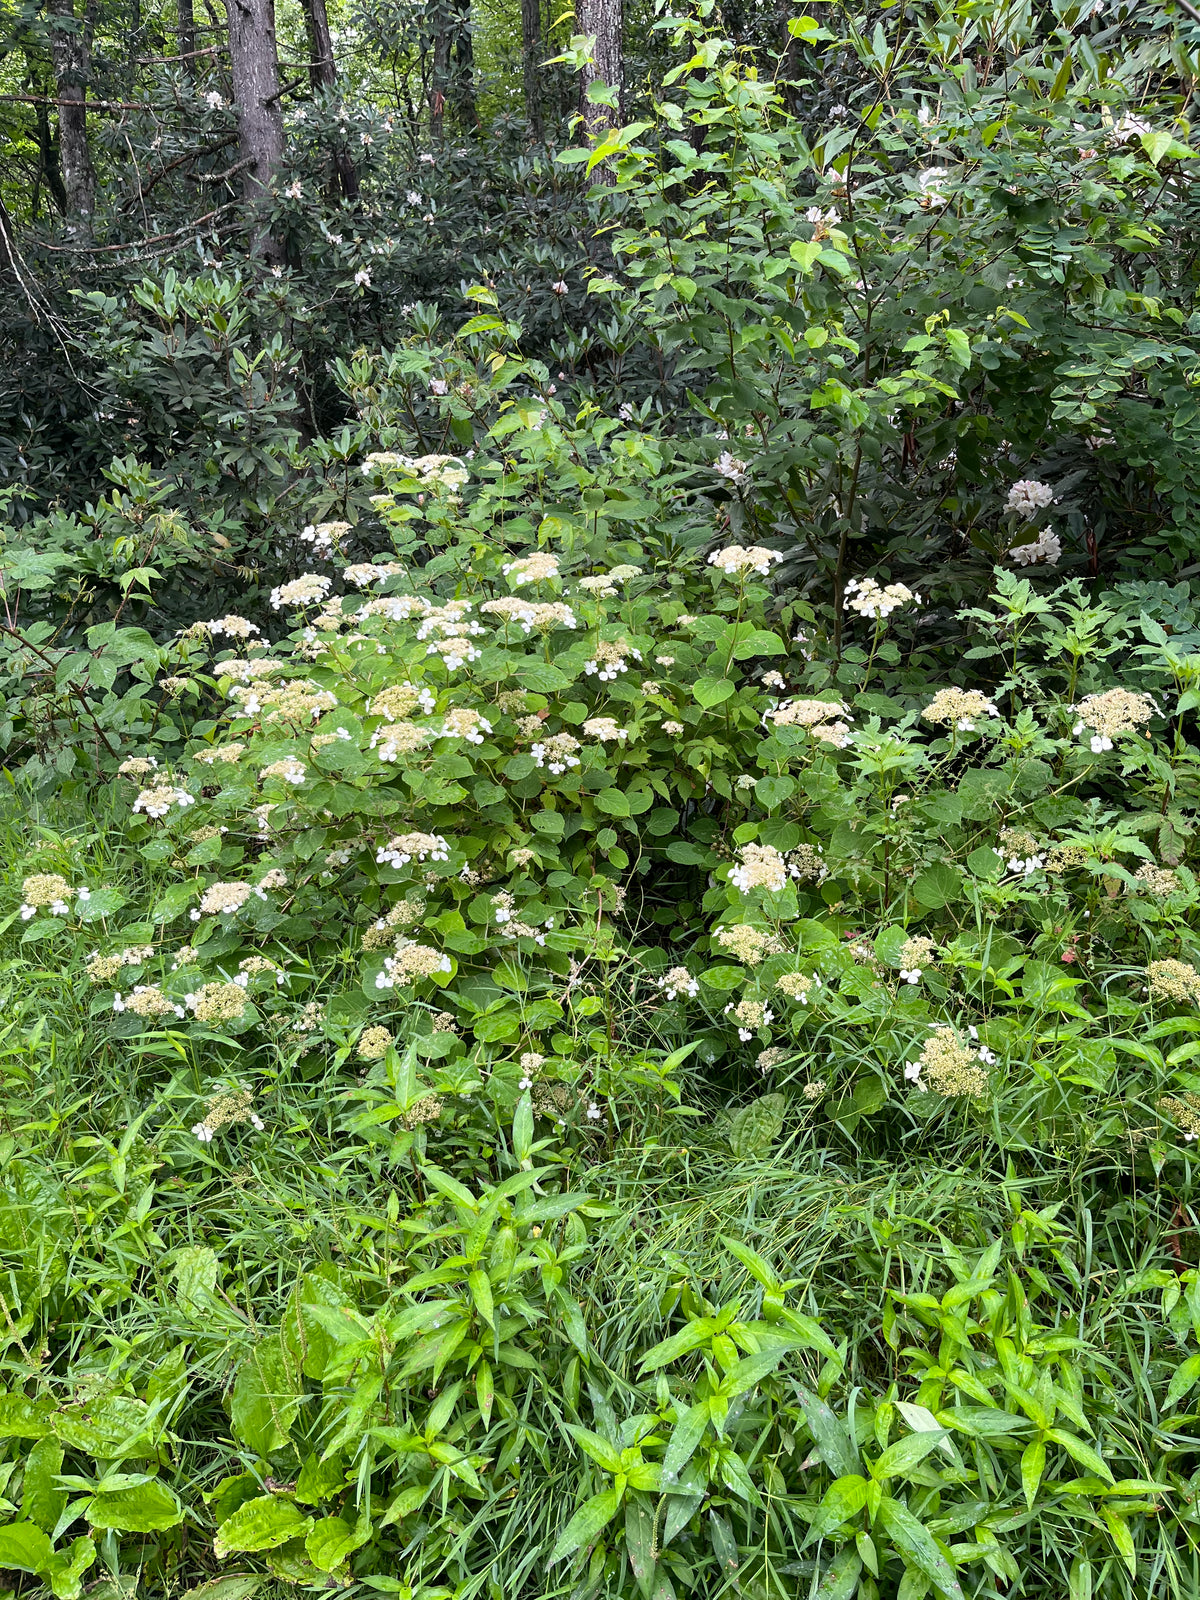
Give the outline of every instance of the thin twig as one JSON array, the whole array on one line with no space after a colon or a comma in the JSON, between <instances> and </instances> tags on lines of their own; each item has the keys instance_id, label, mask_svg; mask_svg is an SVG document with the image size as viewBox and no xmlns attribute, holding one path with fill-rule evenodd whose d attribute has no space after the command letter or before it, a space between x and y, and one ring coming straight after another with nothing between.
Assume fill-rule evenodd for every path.
<instances>
[{"instance_id":1,"label":"thin twig","mask_svg":"<svg viewBox=\"0 0 1200 1600\"><path fill-rule=\"evenodd\" d=\"M225 181L240 171L254 164L258 160L256 156L251 155L241 159L221 172L212 174L200 174L190 173L186 174L187 180L197 184L213 184Z\"/></svg>"},{"instance_id":2,"label":"thin twig","mask_svg":"<svg viewBox=\"0 0 1200 1600\"><path fill-rule=\"evenodd\" d=\"M197 230L205 223L235 206L241 205L241 201L230 201L179 229L143 240L133 240L117 244L101 246L73 246L42 244L40 248L57 253L80 253L91 254L108 253L121 250L144 249L152 245L180 238Z\"/></svg>"},{"instance_id":3,"label":"thin twig","mask_svg":"<svg viewBox=\"0 0 1200 1600\"><path fill-rule=\"evenodd\" d=\"M151 177L148 183L140 189L138 194L124 202L123 209L128 209L139 199L143 199L161 179L180 166L216 152L237 141L238 135L234 132L215 143L187 153L170 162Z\"/></svg>"}]
</instances>

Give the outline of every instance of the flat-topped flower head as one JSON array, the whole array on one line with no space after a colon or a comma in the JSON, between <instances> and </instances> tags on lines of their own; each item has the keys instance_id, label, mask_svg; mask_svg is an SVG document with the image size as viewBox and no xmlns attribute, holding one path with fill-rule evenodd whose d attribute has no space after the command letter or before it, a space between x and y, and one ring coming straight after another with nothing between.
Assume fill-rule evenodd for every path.
<instances>
[{"instance_id":1,"label":"flat-topped flower head","mask_svg":"<svg viewBox=\"0 0 1200 1600\"><path fill-rule=\"evenodd\" d=\"M730 1002L725 1009L727 1016L731 1013L738 1027L739 1039L743 1042L748 1042L757 1030L768 1028L774 1017L773 1011L763 1002L751 999L744 999L736 1004Z\"/></svg>"},{"instance_id":2,"label":"flat-topped flower head","mask_svg":"<svg viewBox=\"0 0 1200 1600\"><path fill-rule=\"evenodd\" d=\"M609 741L622 741L628 737L628 730L618 725L614 718L602 716L585 719L581 728L585 735L602 743Z\"/></svg>"},{"instance_id":3,"label":"flat-topped flower head","mask_svg":"<svg viewBox=\"0 0 1200 1600\"><path fill-rule=\"evenodd\" d=\"M228 614L200 625L212 635L225 635L231 638L245 639L261 633L260 628L247 619L235 614Z\"/></svg>"},{"instance_id":4,"label":"flat-topped flower head","mask_svg":"<svg viewBox=\"0 0 1200 1600\"><path fill-rule=\"evenodd\" d=\"M1152 962L1147 966L1148 992L1152 999L1192 1005L1200 1005L1200 973L1191 965L1173 958L1166 958Z\"/></svg>"},{"instance_id":5,"label":"flat-topped flower head","mask_svg":"<svg viewBox=\"0 0 1200 1600\"><path fill-rule=\"evenodd\" d=\"M758 889L773 893L781 891L787 884L789 873L785 857L775 847L748 843L740 849L741 862L729 872L729 880L743 895Z\"/></svg>"},{"instance_id":6,"label":"flat-topped flower head","mask_svg":"<svg viewBox=\"0 0 1200 1600\"><path fill-rule=\"evenodd\" d=\"M381 1060L394 1042L392 1033L384 1026L374 1026L365 1029L359 1038L356 1053L360 1059L371 1062Z\"/></svg>"},{"instance_id":7,"label":"flat-topped flower head","mask_svg":"<svg viewBox=\"0 0 1200 1600\"><path fill-rule=\"evenodd\" d=\"M769 575L773 564L783 561L782 552L756 546L748 547L733 545L714 552L708 557L708 563L731 577L746 572L755 572L762 576Z\"/></svg>"},{"instance_id":8,"label":"flat-topped flower head","mask_svg":"<svg viewBox=\"0 0 1200 1600\"><path fill-rule=\"evenodd\" d=\"M587 675L596 675L599 682L613 682L621 673L627 673L629 658L641 662L642 653L630 645L627 639L623 638L613 641L598 640L593 658L585 663L584 670Z\"/></svg>"},{"instance_id":9,"label":"flat-topped flower head","mask_svg":"<svg viewBox=\"0 0 1200 1600\"><path fill-rule=\"evenodd\" d=\"M527 636L534 632L547 633L559 628L574 629L578 624L574 613L568 605L560 602L534 602L518 596L506 596L484 602L480 608L481 614L498 617L507 624L520 626Z\"/></svg>"},{"instance_id":10,"label":"flat-topped flower head","mask_svg":"<svg viewBox=\"0 0 1200 1600\"><path fill-rule=\"evenodd\" d=\"M810 994L822 987L822 981L819 975L815 973L792 972L779 975L775 986L790 998L804 1005L808 1005Z\"/></svg>"},{"instance_id":11,"label":"flat-topped flower head","mask_svg":"<svg viewBox=\"0 0 1200 1600\"><path fill-rule=\"evenodd\" d=\"M778 953L785 948L779 939L749 924L740 923L718 927L714 935L716 943L724 950L728 951L737 959L750 966L760 965L765 955Z\"/></svg>"},{"instance_id":12,"label":"flat-topped flower head","mask_svg":"<svg viewBox=\"0 0 1200 1600\"><path fill-rule=\"evenodd\" d=\"M805 698L795 698L767 711L763 721L769 721L777 727L793 726L811 729L831 724L850 715L847 707L840 701Z\"/></svg>"},{"instance_id":13,"label":"flat-topped flower head","mask_svg":"<svg viewBox=\"0 0 1200 1600\"><path fill-rule=\"evenodd\" d=\"M369 585L403 573L406 569L398 562L366 562L352 564L342 569L342 576L345 581L358 588L364 588Z\"/></svg>"},{"instance_id":14,"label":"flat-topped flower head","mask_svg":"<svg viewBox=\"0 0 1200 1600\"><path fill-rule=\"evenodd\" d=\"M324 600L332 587L332 581L329 577L315 574L305 574L272 590L270 600L271 607L277 610L287 607L301 608Z\"/></svg>"},{"instance_id":15,"label":"flat-topped flower head","mask_svg":"<svg viewBox=\"0 0 1200 1600\"><path fill-rule=\"evenodd\" d=\"M233 915L249 900L253 892L253 886L240 882L219 882L209 886L201 897L199 908L201 915Z\"/></svg>"},{"instance_id":16,"label":"flat-topped flower head","mask_svg":"<svg viewBox=\"0 0 1200 1600\"><path fill-rule=\"evenodd\" d=\"M550 552L535 552L503 565L501 570L513 587L553 580L561 576L558 558Z\"/></svg>"},{"instance_id":17,"label":"flat-topped flower head","mask_svg":"<svg viewBox=\"0 0 1200 1600\"><path fill-rule=\"evenodd\" d=\"M260 770L259 776L262 781L274 779L296 786L303 784L307 771L304 763L294 758L286 758L270 764Z\"/></svg>"},{"instance_id":18,"label":"flat-topped flower head","mask_svg":"<svg viewBox=\"0 0 1200 1600\"><path fill-rule=\"evenodd\" d=\"M560 775L567 770L581 764L575 753L581 748L579 740L567 733L558 733L539 740L531 745L530 752L539 768L545 767L554 775Z\"/></svg>"},{"instance_id":19,"label":"flat-topped flower head","mask_svg":"<svg viewBox=\"0 0 1200 1600\"><path fill-rule=\"evenodd\" d=\"M852 580L845 585L844 602L846 609L852 610L865 617L877 620L885 619L895 610L910 603L919 605L922 597L903 584L893 583L881 587L873 577L860 580Z\"/></svg>"},{"instance_id":20,"label":"flat-topped flower head","mask_svg":"<svg viewBox=\"0 0 1200 1600\"><path fill-rule=\"evenodd\" d=\"M371 736L369 748L376 751L381 762L394 762L404 755L413 753L429 743L429 733L424 729L408 721L400 721L388 726L386 730L378 730Z\"/></svg>"},{"instance_id":21,"label":"flat-topped flower head","mask_svg":"<svg viewBox=\"0 0 1200 1600\"><path fill-rule=\"evenodd\" d=\"M368 701L368 714L383 716L387 721L392 722L407 718L418 708L426 715L431 714L435 705L435 697L428 688L415 686L410 683L402 683L383 688Z\"/></svg>"},{"instance_id":22,"label":"flat-topped flower head","mask_svg":"<svg viewBox=\"0 0 1200 1600\"><path fill-rule=\"evenodd\" d=\"M218 1024L238 1020L243 1016L248 1002L245 989L233 981L226 983L210 983L203 985L200 989L185 996L185 1004L198 1021Z\"/></svg>"},{"instance_id":23,"label":"flat-topped flower head","mask_svg":"<svg viewBox=\"0 0 1200 1600\"><path fill-rule=\"evenodd\" d=\"M485 736L493 731L491 722L477 709L464 707L451 709L445 715L440 733L442 737L460 738L473 745L483 745Z\"/></svg>"},{"instance_id":24,"label":"flat-topped flower head","mask_svg":"<svg viewBox=\"0 0 1200 1600\"><path fill-rule=\"evenodd\" d=\"M168 815L172 808L181 810L195 803L195 797L183 788L172 785L163 785L141 790L132 806L133 812L142 812L149 818L160 819Z\"/></svg>"},{"instance_id":25,"label":"flat-topped flower head","mask_svg":"<svg viewBox=\"0 0 1200 1600\"><path fill-rule=\"evenodd\" d=\"M383 970L375 978L375 988L383 989L406 985L441 974L449 974L453 969L449 957L430 947L413 942L397 941L395 957L385 958Z\"/></svg>"},{"instance_id":26,"label":"flat-topped flower head","mask_svg":"<svg viewBox=\"0 0 1200 1600\"><path fill-rule=\"evenodd\" d=\"M158 769L158 760L153 757L133 757L122 762L118 768L119 775L140 780L148 776Z\"/></svg>"},{"instance_id":27,"label":"flat-topped flower head","mask_svg":"<svg viewBox=\"0 0 1200 1600\"><path fill-rule=\"evenodd\" d=\"M398 868L413 861L447 861L449 857L449 845L444 837L423 832L415 831L392 838L385 847L380 847L376 853L376 861L380 864L388 864Z\"/></svg>"},{"instance_id":28,"label":"flat-topped flower head","mask_svg":"<svg viewBox=\"0 0 1200 1600\"><path fill-rule=\"evenodd\" d=\"M113 1010L119 1013L127 1011L147 1020L173 1015L180 1018L185 1016L184 1008L168 997L155 985L138 985L125 997L118 993L114 995Z\"/></svg>"},{"instance_id":29,"label":"flat-topped flower head","mask_svg":"<svg viewBox=\"0 0 1200 1600\"><path fill-rule=\"evenodd\" d=\"M56 874L33 874L23 880L20 914L22 921L30 921L39 909L47 908L52 916L67 916L69 912L68 902L74 892L65 878ZM88 898L88 890L79 890L80 899Z\"/></svg>"},{"instance_id":30,"label":"flat-topped flower head","mask_svg":"<svg viewBox=\"0 0 1200 1600\"><path fill-rule=\"evenodd\" d=\"M1101 753L1112 749L1114 739L1135 733L1156 714L1156 707L1150 696L1120 688L1086 696L1079 704L1073 732L1077 735L1086 729L1091 730L1090 747L1093 753Z\"/></svg>"},{"instance_id":31,"label":"flat-topped flower head","mask_svg":"<svg viewBox=\"0 0 1200 1600\"><path fill-rule=\"evenodd\" d=\"M236 763L247 747L241 743L235 743L203 749L191 753L191 759L204 766L231 765Z\"/></svg>"},{"instance_id":32,"label":"flat-topped flower head","mask_svg":"<svg viewBox=\"0 0 1200 1600\"><path fill-rule=\"evenodd\" d=\"M987 1092L988 1076L978 1051L971 1051L953 1027L941 1026L936 1028L925 1042L919 1060L905 1069L905 1076L920 1089L931 1089L945 1096L955 1098L980 1098Z\"/></svg>"},{"instance_id":33,"label":"flat-topped flower head","mask_svg":"<svg viewBox=\"0 0 1200 1600\"><path fill-rule=\"evenodd\" d=\"M999 712L994 702L977 690L963 690L955 688L939 690L922 713L923 719L935 725L952 726L958 731L973 731L977 721L982 718L999 718Z\"/></svg>"},{"instance_id":34,"label":"flat-topped flower head","mask_svg":"<svg viewBox=\"0 0 1200 1600\"><path fill-rule=\"evenodd\" d=\"M699 982L684 966L674 966L657 979L658 987L664 991L667 1000L674 1000L681 994L693 999L699 992Z\"/></svg>"}]
</instances>

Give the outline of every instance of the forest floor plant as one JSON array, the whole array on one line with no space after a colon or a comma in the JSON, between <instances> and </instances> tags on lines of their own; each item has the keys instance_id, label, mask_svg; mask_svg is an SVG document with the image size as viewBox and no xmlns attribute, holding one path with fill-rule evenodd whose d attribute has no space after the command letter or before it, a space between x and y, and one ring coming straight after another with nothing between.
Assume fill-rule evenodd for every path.
<instances>
[{"instance_id":1,"label":"forest floor plant","mask_svg":"<svg viewBox=\"0 0 1200 1600\"><path fill-rule=\"evenodd\" d=\"M1191 1146L1200 1134L1200 972L1192 853L1200 764L1189 740L1196 659L1157 623L999 571L991 599L961 617L987 688L925 685L888 642L923 597L864 575L847 593L846 630L864 630L874 681L840 692L811 618L775 598L776 551L717 542L700 526L614 531L659 467L635 430L510 402L475 455L374 453L363 468L393 548L356 551L344 525L313 525L313 569L274 588L275 638L238 613L197 620L172 650L207 697L137 753L96 757L108 782L89 803L12 794L5 960L0 1568L68 1600L90 1585L237 1600L268 1581L442 1600L694 1596L1188 1596L1200 1581L1194 1499L1200 1324Z\"/></svg>"}]
</instances>

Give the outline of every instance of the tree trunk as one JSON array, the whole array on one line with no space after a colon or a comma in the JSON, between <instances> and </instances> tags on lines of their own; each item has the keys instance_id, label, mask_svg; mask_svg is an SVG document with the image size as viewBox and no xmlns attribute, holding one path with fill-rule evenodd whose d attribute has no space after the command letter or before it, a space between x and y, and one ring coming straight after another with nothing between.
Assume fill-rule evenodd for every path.
<instances>
[{"instance_id":1,"label":"tree trunk","mask_svg":"<svg viewBox=\"0 0 1200 1600\"><path fill-rule=\"evenodd\" d=\"M196 78L197 65L195 55L196 47L196 28L193 0L177 0L177 26L176 30L178 54L183 58L184 71L189 78Z\"/></svg>"},{"instance_id":2,"label":"tree trunk","mask_svg":"<svg viewBox=\"0 0 1200 1600\"><path fill-rule=\"evenodd\" d=\"M451 23L444 6L438 6L433 55L433 76L430 97L430 126L432 137L439 138L443 134L446 94L451 74Z\"/></svg>"},{"instance_id":3,"label":"tree trunk","mask_svg":"<svg viewBox=\"0 0 1200 1600\"><path fill-rule=\"evenodd\" d=\"M90 155L86 119L86 99L91 50L91 15L80 22L74 15L74 0L50 0L51 50L59 109L59 150L67 231L84 242L91 241L95 200L96 178Z\"/></svg>"},{"instance_id":4,"label":"tree trunk","mask_svg":"<svg viewBox=\"0 0 1200 1600\"><path fill-rule=\"evenodd\" d=\"M474 89L474 66L470 6L469 0L465 0L461 13L454 18L453 29L454 63L451 87L451 95L458 124L463 133L472 134L478 131L479 122Z\"/></svg>"},{"instance_id":5,"label":"tree trunk","mask_svg":"<svg viewBox=\"0 0 1200 1600\"><path fill-rule=\"evenodd\" d=\"M581 98L580 109L590 136L599 139L620 123L620 103L622 80L622 0L578 0L576 11L577 24L582 33L594 39L591 61L585 66L581 78ZM599 81L616 91L616 108L589 100L589 89ZM611 183L614 177L605 163L596 169L600 181Z\"/></svg>"},{"instance_id":6,"label":"tree trunk","mask_svg":"<svg viewBox=\"0 0 1200 1600\"><path fill-rule=\"evenodd\" d=\"M243 194L258 210L264 210L271 177L284 158L284 140L273 0L227 0L232 88L237 109ZM256 238L254 250L271 264L282 259L282 250L264 222Z\"/></svg>"},{"instance_id":7,"label":"tree trunk","mask_svg":"<svg viewBox=\"0 0 1200 1600\"><path fill-rule=\"evenodd\" d=\"M541 0L521 0L521 13L523 60L523 91L526 120L531 137L540 142L543 136L543 125L540 86L540 70L545 53L542 27Z\"/></svg>"},{"instance_id":8,"label":"tree trunk","mask_svg":"<svg viewBox=\"0 0 1200 1600\"><path fill-rule=\"evenodd\" d=\"M314 95L320 95L336 87L338 77L325 0L304 0L304 10L309 53L309 79ZM344 145L339 143L333 150L333 161L343 195L349 200L357 198L359 191L358 175L354 163Z\"/></svg>"}]
</instances>

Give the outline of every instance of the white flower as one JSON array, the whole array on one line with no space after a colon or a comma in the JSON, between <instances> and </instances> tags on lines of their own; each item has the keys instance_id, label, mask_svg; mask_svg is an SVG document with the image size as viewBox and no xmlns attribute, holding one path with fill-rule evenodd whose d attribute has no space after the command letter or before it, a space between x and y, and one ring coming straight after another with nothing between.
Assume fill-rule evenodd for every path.
<instances>
[{"instance_id":1,"label":"white flower","mask_svg":"<svg viewBox=\"0 0 1200 1600\"><path fill-rule=\"evenodd\" d=\"M220 93L214 90L207 91L203 97L206 105L209 109L216 110L222 109L226 103Z\"/></svg>"},{"instance_id":2,"label":"white flower","mask_svg":"<svg viewBox=\"0 0 1200 1600\"><path fill-rule=\"evenodd\" d=\"M921 1061L914 1061L906 1064L904 1068L904 1076L905 1080L919 1084L921 1068Z\"/></svg>"},{"instance_id":3,"label":"white flower","mask_svg":"<svg viewBox=\"0 0 1200 1600\"><path fill-rule=\"evenodd\" d=\"M1126 113L1113 126L1109 135L1116 143L1123 143L1153 131L1152 124L1145 119Z\"/></svg>"},{"instance_id":4,"label":"white flower","mask_svg":"<svg viewBox=\"0 0 1200 1600\"><path fill-rule=\"evenodd\" d=\"M938 166L934 166L922 170L916 177L920 194L920 203L926 209L940 208L948 203L949 197L944 190L950 176L948 169Z\"/></svg>"},{"instance_id":5,"label":"white flower","mask_svg":"<svg viewBox=\"0 0 1200 1600\"><path fill-rule=\"evenodd\" d=\"M744 460L734 457L729 451L722 452L714 466L714 472L736 485L743 485L749 482L749 477L747 464Z\"/></svg>"},{"instance_id":6,"label":"white flower","mask_svg":"<svg viewBox=\"0 0 1200 1600\"><path fill-rule=\"evenodd\" d=\"M782 562L784 553L763 547L745 547L733 545L714 552L708 558L709 563L728 575L733 575L747 571L753 571L765 576L770 574L772 562ZM684 626L684 618L679 618L679 624Z\"/></svg>"},{"instance_id":7,"label":"white flower","mask_svg":"<svg viewBox=\"0 0 1200 1600\"><path fill-rule=\"evenodd\" d=\"M1053 503L1054 497L1052 487L1037 480L1019 480L1011 486L1006 502L1005 510L1016 512L1027 519L1034 516L1038 510L1047 507Z\"/></svg>"},{"instance_id":8,"label":"white flower","mask_svg":"<svg viewBox=\"0 0 1200 1600\"><path fill-rule=\"evenodd\" d=\"M409 205L419 207L423 206L423 196L418 192L410 189L406 194L406 200Z\"/></svg>"},{"instance_id":9,"label":"white flower","mask_svg":"<svg viewBox=\"0 0 1200 1600\"><path fill-rule=\"evenodd\" d=\"M910 590L904 584L894 583L881 587L873 577L862 580L852 580L845 585L845 607L863 616L879 620L885 618L894 610L909 603L920 605L922 596Z\"/></svg>"},{"instance_id":10,"label":"white flower","mask_svg":"<svg viewBox=\"0 0 1200 1600\"><path fill-rule=\"evenodd\" d=\"M214 1135L213 1130L204 1122L199 1122L191 1127L191 1131L198 1141L204 1144L212 1142Z\"/></svg>"},{"instance_id":11,"label":"white flower","mask_svg":"<svg viewBox=\"0 0 1200 1600\"><path fill-rule=\"evenodd\" d=\"M554 282L551 286L552 292L559 296L566 295L569 291L569 287L566 282L560 279Z\"/></svg>"},{"instance_id":12,"label":"white flower","mask_svg":"<svg viewBox=\"0 0 1200 1600\"><path fill-rule=\"evenodd\" d=\"M907 969L901 968L899 972L899 977L902 982L915 985L920 980L922 973L921 969Z\"/></svg>"},{"instance_id":13,"label":"white flower","mask_svg":"<svg viewBox=\"0 0 1200 1600\"><path fill-rule=\"evenodd\" d=\"M301 180L297 177L284 191L286 197L292 200L298 201L302 199L303 193Z\"/></svg>"},{"instance_id":14,"label":"white flower","mask_svg":"<svg viewBox=\"0 0 1200 1600\"><path fill-rule=\"evenodd\" d=\"M286 606L303 607L325 599L332 586L332 578L315 574L305 574L272 590L269 601L276 611Z\"/></svg>"},{"instance_id":15,"label":"white flower","mask_svg":"<svg viewBox=\"0 0 1200 1600\"><path fill-rule=\"evenodd\" d=\"M598 1121L602 1119L603 1115L602 1111L594 1101L588 1104L586 1116L589 1120Z\"/></svg>"},{"instance_id":16,"label":"white flower","mask_svg":"<svg viewBox=\"0 0 1200 1600\"><path fill-rule=\"evenodd\" d=\"M1031 543L1010 548L1008 555L1017 564L1021 566L1043 563L1050 566L1057 565L1062 553L1061 541L1054 533L1047 529L1042 531L1038 539Z\"/></svg>"},{"instance_id":17,"label":"white flower","mask_svg":"<svg viewBox=\"0 0 1200 1600\"><path fill-rule=\"evenodd\" d=\"M369 287L371 284L371 275L368 269L363 268L357 271L354 275L354 285L360 287Z\"/></svg>"},{"instance_id":18,"label":"white flower","mask_svg":"<svg viewBox=\"0 0 1200 1600\"><path fill-rule=\"evenodd\" d=\"M449 390L449 386L446 380L438 378L429 379L429 391L435 396L445 396Z\"/></svg>"}]
</instances>

